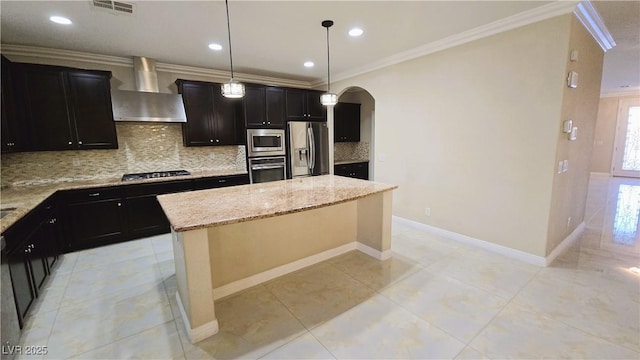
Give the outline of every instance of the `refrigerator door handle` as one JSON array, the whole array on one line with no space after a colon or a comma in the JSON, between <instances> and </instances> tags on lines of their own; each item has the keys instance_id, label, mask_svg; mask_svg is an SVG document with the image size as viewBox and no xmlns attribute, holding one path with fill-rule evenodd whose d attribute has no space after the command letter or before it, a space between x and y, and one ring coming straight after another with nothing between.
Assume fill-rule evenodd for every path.
<instances>
[{"instance_id":1,"label":"refrigerator door handle","mask_svg":"<svg viewBox=\"0 0 640 360\"><path fill-rule=\"evenodd\" d=\"M307 130L308 130L309 143L310 153L309 158L310 156L309 166L310 171L311 169L311 175L313 175L313 171L315 167L315 142L313 130L310 126Z\"/></svg>"}]
</instances>

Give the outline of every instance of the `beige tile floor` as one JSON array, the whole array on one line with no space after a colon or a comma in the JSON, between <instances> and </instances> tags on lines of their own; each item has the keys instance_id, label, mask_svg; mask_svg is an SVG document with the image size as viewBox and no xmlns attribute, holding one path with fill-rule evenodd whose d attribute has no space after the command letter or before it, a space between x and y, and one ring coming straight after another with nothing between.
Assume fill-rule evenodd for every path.
<instances>
[{"instance_id":1,"label":"beige tile floor","mask_svg":"<svg viewBox=\"0 0 640 360\"><path fill-rule=\"evenodd\" d=\"M640 359L640 276L629 271L631 267L640 265L638 214L640 203L640 182L635 180L592 178L587 207L586 230L579 241L550 267L540 268L394 223L393 230L393 257L381 263L359 252L352 252L282 277L219 301L216 306L220 327L219 334L196 344L189 344L175 302L176 287L170 238L166 235L65 255L28 321L22 340L23 345L47 345L47 358L111 359L137 358L158 359L266 358L271 359L368 359L372 358L455 359L550 358Z\"/></svg>"}]
</instances>

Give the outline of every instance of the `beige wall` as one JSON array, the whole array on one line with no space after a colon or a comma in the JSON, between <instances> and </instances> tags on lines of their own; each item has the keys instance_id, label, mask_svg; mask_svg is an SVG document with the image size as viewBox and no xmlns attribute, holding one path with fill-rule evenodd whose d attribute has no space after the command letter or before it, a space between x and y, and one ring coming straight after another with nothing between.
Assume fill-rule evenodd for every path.
<instances>
[{"instance_id":1,"label":"beige wall","mask_svg":"<svg viewBox=\"0 0 640 360\"><path fill-rule=\"evenodd\" d=\"M595 129L593 153L591 159L591 171L598 173L611 173L616 127L620 100L627 99L636 99L640 100L640 96L635 95L613 96L600 98L596 125Z\"/></svg>"},{"instance_id":2,"label":"beige wall","mask_svg":"<svg viewBox=\"0 0 640 360\"><path fill-rule=\"evenodd\" d=\"M560 174L555 171L552 191L546 256L578 226L584 221L584 213L589 180L591 156L598 109L598 103L601 83L604 54L599 46L578 20L574 17L571 22L571 33L569 41L569 51L578 50L578 60L573 62L566 58L566 73L573 70L579 74L579 82L577 88L563 87L561 115L557 123L557 150L555 160L556 167L559 161L568 160L568 171ZM571 119L574 126L578 128L577 139L573 141L568 141L568 135L561 131L562 122L567 119Z\"/></svg>"},{"instance_id":3,"label":"beige wall","mask_svg":"<svg viewBox=\"0 0 640 360\"><path fill-rule=\"evenodd\" d=\"M375 99L376 180L400 185L394 197L393 213L398 216L540 256L547 255L547 235L559 128L573 15L565 15L533 24L338 82L334 88L341 89L357 86L369 91ZM431 208L431 216L425 216L425 207Z\"/></svg>"}]
</instances>

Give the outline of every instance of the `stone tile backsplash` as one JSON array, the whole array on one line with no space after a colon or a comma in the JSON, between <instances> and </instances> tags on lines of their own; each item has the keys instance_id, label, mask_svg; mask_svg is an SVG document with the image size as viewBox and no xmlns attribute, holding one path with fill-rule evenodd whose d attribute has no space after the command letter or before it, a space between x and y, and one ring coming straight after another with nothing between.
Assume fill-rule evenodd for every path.
<instances>
[{"instance_id":1,"label":"stone tile backsplash","mask_svg":"<svg viewBox=\"0 0 640 360\"><path fill-rule=\"evenodd\" d=\"M148 172L183 169L191 171L226 170L239 170L246 171L245 154L245 146L191 147L183 147L181 124L139 123L116 123L119 148L115 150L56 151L3 154L1 164L1 186L11 186L32 185L82 180L97 180L118 177L126 173Z\"/></svg>"},{"instance_id":2,"label":"stone tile backsplash","mask_svg":"<svg viewBox=\"0 0 640 360\"><path fill-rule=\"evenodd\" d=\"M354 142L334 143L334 162L350 160L358 160L369 161L369 142L360 141L362 142Z\"/></svg>"}]
</instances>

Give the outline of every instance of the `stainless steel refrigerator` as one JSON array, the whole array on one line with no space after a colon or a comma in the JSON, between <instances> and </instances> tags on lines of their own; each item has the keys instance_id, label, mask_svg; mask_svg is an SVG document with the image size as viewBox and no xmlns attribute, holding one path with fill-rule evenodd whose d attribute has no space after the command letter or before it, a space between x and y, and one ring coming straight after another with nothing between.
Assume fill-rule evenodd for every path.
<instances>
[{"instance_id":1,"label":"stainless steel refrigerator","mask_svg":"<svg viewBox=\"0 0 640 360\"><path fill-rule=\"evenodd\" d=\"M288 139L289 146L288 157L288 161L291 177L313 176L327 174L329 173L329 153L328 130L326 122L311 122L293 121L288 123Z\"/></svg>"}]
</instances>

